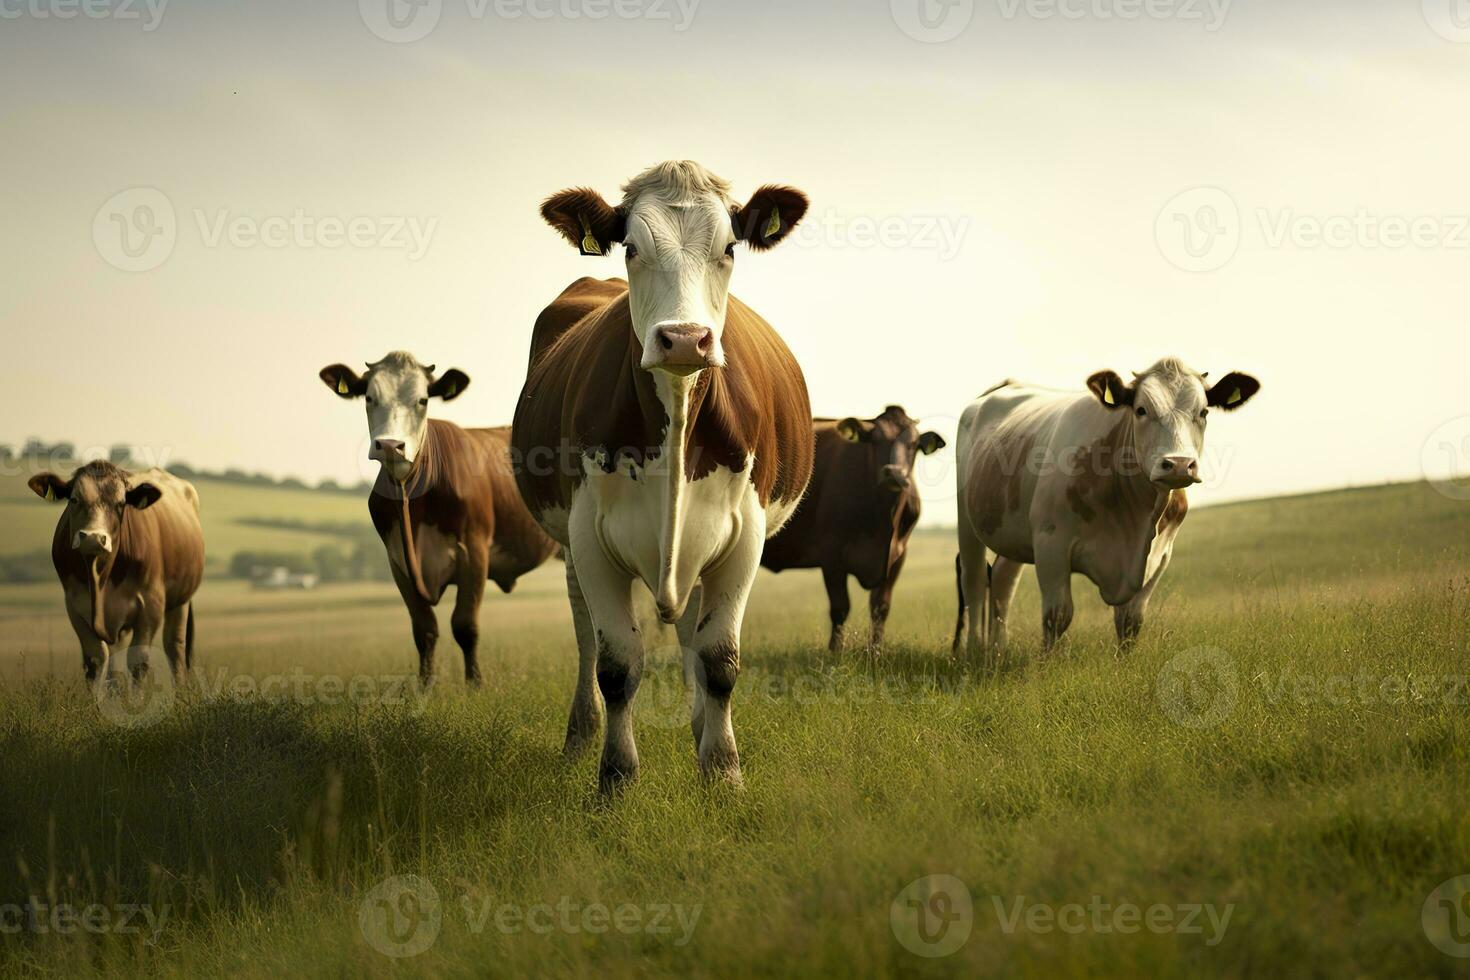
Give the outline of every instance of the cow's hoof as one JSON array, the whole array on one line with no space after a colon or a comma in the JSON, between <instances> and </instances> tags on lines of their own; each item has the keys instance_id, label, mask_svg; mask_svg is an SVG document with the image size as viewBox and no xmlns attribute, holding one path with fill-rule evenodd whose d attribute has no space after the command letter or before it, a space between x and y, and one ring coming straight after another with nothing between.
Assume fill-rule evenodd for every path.
<instances>
[{"instance_id":1,"label":"cow's hoof","mask_svg":"<svg viewBox=\"0 0 1470 980\"><path fill-rule=\"evenodd\" d=\"M636 763L622 766L612 765L604 762L599 771L599 793L604 796L615 796L638 779L638 767Z\"/></svg>"}]
</instances>

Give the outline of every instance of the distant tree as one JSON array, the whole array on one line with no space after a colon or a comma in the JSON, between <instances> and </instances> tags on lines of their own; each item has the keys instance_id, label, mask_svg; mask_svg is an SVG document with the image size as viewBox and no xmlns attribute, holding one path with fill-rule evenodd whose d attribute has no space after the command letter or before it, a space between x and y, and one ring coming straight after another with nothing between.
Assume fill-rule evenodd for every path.
<instances>
[{"instance_id":1,"label":"distant tree","mask_svg":"<svg viewBox=\"0 0 1470 980\"><path fill-rule=\"evenodd\" d=\"M336 480L328 478L321 481L316 488L322 491L335 493L339 492L343 489Z\"/></svg>"},{"instance_id":2,"label":"distant tree","mask_svg":"<svg viewBox=\"0 0 1470 980\"><path fill-rule=\"evenodd\" d=\"M121 466L132 461L132 448L123 444L118 444L111 447L109 454L109 459L113 464Z\"/></svg>"},{"instance_id":3,"label":"distant tree","mask_svg":"<svg viewBox=\"0 0 1470 980\"><path fill-rule=\"evenodd\" d=\"M41 440L35 437L30 437L26 443L23 451L23 455L29 457L41 457L46 455L48 451L47 445Z\"/></svg>"},{"instance_id":4,"label":"distant tree","mask_svg":"<svg viewBox=\"0 0 1470 980\"><path fill-rule=\"evenodd\" d=\"M278 487L285 489L295 489L304 490L308 488L305 483L299 479L294 477L287 477L279 481Z\"/></svg>"},{"instance_id":5,"label":"distant tree","mask_svg":"<svg viewBox=\"0 0 1470 980\"><path fill-rule=\"evenodd\" d=\"M70 442L59 442L49 447L46 453L54 460L75 460L77 457L75 445Z\"/></svg>"}]
</instances>

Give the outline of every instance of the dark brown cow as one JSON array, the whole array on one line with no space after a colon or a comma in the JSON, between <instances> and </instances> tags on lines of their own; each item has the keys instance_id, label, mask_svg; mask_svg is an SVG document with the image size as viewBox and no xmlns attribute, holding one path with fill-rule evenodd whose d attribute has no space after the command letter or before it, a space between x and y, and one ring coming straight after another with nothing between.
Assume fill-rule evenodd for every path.
<instances>
[{"instance_id":1,"label":"dark brown cow","mask_svg":"<svg viewBox=\"0 0 1470 980\"><path fill-rule=\"evenodd\" d=\"M161 627L164 634L164 650L176 681L192 666L194 627L192 600L203 576L204 550L197 491L190 483L155 468L135 475L104 461L94 461L78 469L69 481L47 472L31 478L29 488L45 499L67 503L53 536L52 559L65 594L66 609L82 648L84 670L90 682L108 674L109 646L122 645L121 634L131 632L128 666L137 680L147 672L147 655Z\"/></svg>"},{"instance_id":2,"label":"dark brown cow","mask_svg":"<svg viewBox=\"0 0 1470 980\"><path fill-rule=\"evenodd\" d=\"M477 656L479 608L487 579L509 593L518 578L544 563L558 548L534 522L517 492L510 464L508 427L464 429L452 423L426 417L429 397L451 400L467 387L470 378L455 369L436 379L433 366L423 367L407 352L396 352L371 365L363 377L340 363L322 369L319 376L340 398L365 398L372 444L368 455L382 464L368 504L373 523L387 550L394 578L409 612L420 661L420 680L426 686L432 682L439 627L434 608L450 585L456 586L456 602L451 618L452 633L463 652L466 682L476 686L482 681Z\"/></svg>"},{"instance_id":3,"label":"dark brown cow","mask_svg":"<svg viewBox=\"0 0 1470 980\"><path fill-rule=\"evenodd\" d=\"M595 735L605 699L607 722L599 785L609 791L638 772L631 708L641 674L644 652L631 601L635 579L649 587L663 621L678 622L698 584L703 597L685 659L695 682L692 727L703 772L739 780L739 763L729 704L738 671L740 628L763 543L790 517L811 475L813 440L806 386L798 364L771 326L727 291L737 242L765 249L782 240L806 211L805 197L787 188L763 187L744 207L733 204L724 181L688 161L659 165L629 183L616 209L592 191L568 191L545 202L544 217L586 254L601 254L615 241L625 245L629 280L577 280L538 318L532 342L530 371L515 417L513 439L519 486L537 521L567 549L568 585L580 652L579 682L568 726L566 749L573 754Z\"/></svg>"},{"instance_id":4,"label":"dark brown cow","mask_svg":"<svg viewBox=\"0 0 1470 980\"><path fill-rule=\"evenodd\" d=\"M847 580L852 575L870 593L871 645L875 649L881 645L895 584L904 564L909 537L920 516L921 502L912 474L916 457L943 449L945 442L936 432L921 432L901 406L892 405L874 419L815 419L815 466L807 494L788 524L766 544L760 564L775 572L796 568L821 568L829 598L832 627L828 648L836 653L842 647L844 626L851 608Z\"/></svg>"}]
</instances>

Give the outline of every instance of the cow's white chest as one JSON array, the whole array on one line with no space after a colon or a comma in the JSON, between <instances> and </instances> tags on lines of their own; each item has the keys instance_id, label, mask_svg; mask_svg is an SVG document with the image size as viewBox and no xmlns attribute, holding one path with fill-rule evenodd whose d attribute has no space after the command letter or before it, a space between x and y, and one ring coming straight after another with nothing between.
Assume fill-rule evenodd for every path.
<instances>
[{"instance_id":1,"label":"cow's white chest","mask_svg":"<svg viewBox=\"0 0 1470 980\"><path fill-rule=\"evenodd\" d=\"M657 459L645 468L626 463L611 474L589 465L588 478L580 492L590 494L595 507L597 535L607 556L654 590L668 556L663 553L663 533L669 492L667 470ZM739 473L720 466L702 479L684 483L679 496L680 532L672 562L678 573L677 592L685 592L705 569L719 562L739 537L744 515L750 513L749 502L756 497L748 466Z\"/></svg>"}]
</instances>

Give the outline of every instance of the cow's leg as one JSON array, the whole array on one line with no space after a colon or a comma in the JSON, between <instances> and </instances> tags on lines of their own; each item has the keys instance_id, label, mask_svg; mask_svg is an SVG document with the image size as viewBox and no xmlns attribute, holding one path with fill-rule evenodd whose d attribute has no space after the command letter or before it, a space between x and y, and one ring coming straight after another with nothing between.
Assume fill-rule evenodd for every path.
<instances>
[{"instance_id":1,"label":"cow's leg","mask_svg":"<svg viewBox=\"0 0 1470 980\"><path fill-rule=\"evenodd\" d=\"M567 725L563 756L569 758L579 757L601 729L604 714L602 698L597 685L597 642L591 618L578 578L570 548L564 550L565 567L569 604L571 609L578 652L578 677Z\"/></svg>"},{"instance_id":2,"label":"cow's leg","mask_svg":"<svg viewBox=\"0 0 1470 980\"><path fill-rule=\"evenodd\" d=\"M989 574L987 549L977 536L969 530L962 514L958 533L959 551L957 576L960 604L952 652L958 654L961 626L965 629L965 646L967 659L976 663L980 661L985 640L985 613L988 601Z\"/></svg>"},{"instance_id":3,"label":"cow's leg","mask_svg":"<svg viewBox=\"0 0 1470 980\"><path fill-rule=\"evenodd\" d=\"M68 615L72 626L79 640L85 677L90 686L105 680L108 670L109 649L107 644L95 635L87 619L77 614L68 603Z\"/></svg>"},{"instance_id":4,"label":"cow's leg","mask_svg":"<svg viewBox=\"0 0 1470 980\"><path fill-rule=\"evenodd\" d=\"M1115 627L1119 643L1125 647L1131 645L1141 632L1150 599L1169 564L1171 557L1171 549L1163 555L1156 570L1139 594L1127 603L1114 607Z\"/></svg>"},{"instance_id":5,"label":"cow's leg","mask_svg":"<svg viewBox=\"0 0 1470 980\"><path fill-rule=\"evenodd\" d=\"M1017 590L1025 564L997 556L991 568L989 589L990 599L990 644L996 651L1003 650L1007 641L1007 622L1009 607Z\"/></svg>"},{"instance_id":6,"label":"cow's leg","mask_svg":"<svg viewBox=\"0 0 1470 980\"><path fill-rule=\"evenodd\" d=\"M884 581L870 592L869 599L871 628L870 645L876 653L883 643L886 627L886 622L890 613L893 590L906 558L906 552L900 554L890 567Z\"/></svg>"},{"instance_id":7,"label":"cow's leg","mask_svg":"<svg viewBox=\"0 0 1470 980\"><path fill-rule=\"evenodd\" d=\"M1072 570L1069 550L1054 547L1043 550L1038 548L1036 567L1043 605L1043 641L1045 650L1050 650L1062 637L1070 626L1074 613L1071 583Z\"/></svg>"},{"instance_id":8,"label":"cow's leg","mask_svg":"<svg viewBox=\"0 0 1470 980\"><path fill-rule=\"evenodd\" d=\"M466 686L480 687L482 680L477 651L479 636L479 611L486 585L488 570L488 548L470 548L462 558L455 605L451 617L452 633L463 654Z\"/></svg>"},{"instance_id":9,"label":"cow's leg","mask_svg":"<svg viewBox=\"0 0 1470 980\"><path fill-rule=\"evenodd\" d=\"M694 649L695 637L703 617L703 604L704 586L697 583L692 593L684 615L676 626L680 644L685 688L691 695L691 729L695 747L697 752L702 740L704 715L704 697L699 693L698 678L700 669L698 655Z\"/></svg>"},{"instance_id":10,"label":"cow's leg","mask_svg":"<svg viewBox=\"0 0 1470 980\"><path fill-rule=\"evenodd\" d=\"M141 683L149 672L149 656L165 617L162 597L141 597L140 608L137 613L130 643L127 648L128 669L134 683Z\"/></svg>"},{"instance_id":11,"label":"cow's leg","mask_svg":"<svg viewBox=\"0 0 1470 980\"><path fill-rule=\"evenodd\" d=\"M844 625L850 613L851 605L848 589L847 574L844 570L832 567L824 567L822 573L829 599L831 626L828 651L836 653L842 649L844 641Z\"/></svg>"},{"instance_id":12,"label":"cow's leg","mask_svg":"<svg viewBox=\"0 0 1470 980\"><path fill-rule=\"evenodd\" d=\"M438 621L433 607L422 599L409 577L398 569L397 565L392 565L393 576L410 616L414 640L419 656L419 677L421 686L425 691L432 685L434 677L434 656L439 633Z\"/></svg>"},{"instance_id":13,"label":"cow's leg","mask_svg":"<svg viewBox=\"0 0 1470 980\"><path fill-rule=\"evenodd\" d=\"M186 603L169 609L165 613L163 632L164 651L169 663L173 679L176 686L182 682L187 666L186 652L187 642L187 623L190 606Z\"/></svg>"},{"instance_id":14,"label":"cow's leg","mask_svg":"<svg viewBox=\"0 0 1470 980\"><path fill-rule=\"evenodd\" d=\"M721 564L703 575L702 623L694 638L695 702L703 702L699 734L698 755L701 770L706 776L720 777L738 785L741 778L739 756L733 729L731 701L739 669L739 645L744 613L757 571L764 540L764 513L753 507L743 523L740 540Z\"/></svg>"}]
</instances>

